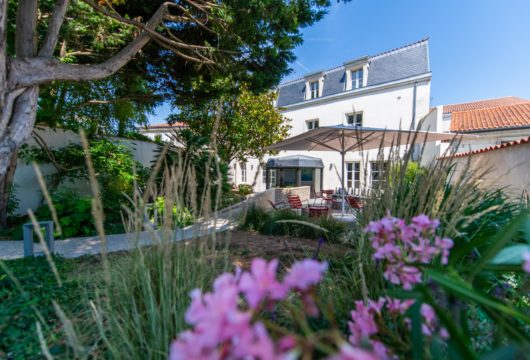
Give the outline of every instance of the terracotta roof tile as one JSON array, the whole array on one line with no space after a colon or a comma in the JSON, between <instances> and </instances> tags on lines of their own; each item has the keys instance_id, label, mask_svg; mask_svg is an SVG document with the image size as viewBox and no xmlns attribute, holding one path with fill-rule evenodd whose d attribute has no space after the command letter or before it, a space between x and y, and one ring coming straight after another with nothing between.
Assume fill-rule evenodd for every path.
<instances>
[{"instance_id":1,"label":"terracotta roof tile","mask_svg":"<svg viewBox=\"0 0 530 360\"><path fill-rule=\"evenodd\" d=\"M528 100L517 97L506 97L493 99L483 100L465 103L445 105L443 107L443 113L451 113L457 111L465 111L483 109L501 106L508 105L518 104L528 102Z\"/></svg>"},{"instance_id":2,"label":"terracotta roof tile","mask_svg":"<svg viewBox=\"0 0 530 360\"><path fill-rule=\"evenodd\" d=\"M507 142L502 144L495 145L484 148L455 154L442 157L439 159L448 158L458 158L472 155L479 154L495 150L504 149L506 148L530 143L530 137L526 137L528 138L523 138L519 140Z\"/></svg>"},{"instance_id":3,"label":"terracotta roof tile","mask_svg":"<svg viewBox=\"0 0 530 360\"><path fill-rule=\"evenodd\" d=\"M167 129L178 127L176 128L183 127L187 127L187 125L185 123L181 122L176 122L178 123L170 124L165 123L163 124L155 124L147 126L147 129L162 129L169 128Z\"/></svg>"},{"instance_id":4,"label":"terracotta roof tile","mask_svg":"<svg viewBox=\"0 0 530 360\"><path fill-rule=\"evenodd\" d=\"M490 130L517 127L530 127L530 101L526 100L524 102L512 105L508 105L465 111L456 111L452 113L450 131L453 132L467 132L485 130Z\"/></svg>"}]
</instances>

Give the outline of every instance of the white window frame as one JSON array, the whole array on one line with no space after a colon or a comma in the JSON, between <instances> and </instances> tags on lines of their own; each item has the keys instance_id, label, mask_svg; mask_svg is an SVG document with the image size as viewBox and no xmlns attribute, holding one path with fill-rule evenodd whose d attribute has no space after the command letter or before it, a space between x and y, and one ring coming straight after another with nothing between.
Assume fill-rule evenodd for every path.
<instances>
[{"instance_id":1,"label":"white window frame","mask_svg":"<svg viewBox=\"0 0 530 360\"><path fill-rule=\"evenodd\" d=\"M312 130L318 128L319 128L319 119L313 119L311 120L307 120L306 123L306 129L308 130Z\"/></svg>"},{"instance_id":2,"label":"white window frame","mask_svg":"<svg viewBox=\"0 0 530 360\"><path fill-rule=\"evenodd\" d=\"M346 179L347 189L360 189L361 171L361 163L358 161L353 161L349 162L346 162Z\"/></svg>"},{"instance_id":3,"label":"white window frame","mask_svg":"<svg viewBox=\"0 0 530 360\"><path fill-rule=\"evenodd\" d=\"M364 115L362 111L358 111L360 112L355 112L346 114L346 121L347 125L356 126L362 126ZM350 123L349 120L350 116L354 116L354 123ZM358 116L360 116L360 124L358 124Z\"/></svg>"},{"instance_id":4,"label":"white window frame","mask_svg":"<svg viewBox=\"0 0 530 360\"><path fill-rule=\"evenodd\" d=\"M364 76L365 76L363 67L359 68L350 70L351 88L353 90L362 88L364 85ZM361 75L359 77L358 73L359 74Z\"/></svg>"},{"instance_id":5,"label":"white window frame","mask_svg":"<svg viewBox=\"0 0 530 360\"><path fill-rule=\"evenodd\" d=\"M241 181L242 183L246 183L247 181L247 164L245 163L240 163L241 173Z\"/></svg>"},{"instance_id":6,"label":"white window frame","mask_svg":"<svg viewBox=\"0 0 530 360\"><path fill-rule=\"evenodd\" d=\"M320 81L318 80L313 81L309 82L309 88L310 94L309 99L314 99L320 97Z\"/></svg>"},{"instance_id":7,"label":"white window frame","mask_svg":"<svg viewBox=\"0 0 530 360\"><path fill-rule=\"evenodd\" d=\"M276 187L277 175L277 169L270 169L269 174L269 188Z\"/></svg>"},{"instance_id":8,"label":"white window frame","mask_svg":"<svg viewBox=\"0 0 530 360\"><path fill-rule=\"evenodd\" d=\"M388 162L386 161L371 161L370 164L370 182L372 187L374 187L379 184L382 179L384 182L384 172L387 171ZM374 174L377 174L377 180L375 179L374 178ZM373 171L375 170L375 166L373 165L377 165L377 171Z\"/></svg>"}]
</instances>

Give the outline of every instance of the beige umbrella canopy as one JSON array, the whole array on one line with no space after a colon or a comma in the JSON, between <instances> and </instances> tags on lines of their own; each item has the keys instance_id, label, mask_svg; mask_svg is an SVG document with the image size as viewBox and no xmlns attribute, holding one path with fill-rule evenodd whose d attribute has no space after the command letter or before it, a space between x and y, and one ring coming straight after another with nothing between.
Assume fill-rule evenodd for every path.
<instances>
[{"instance_id":1,"label":"beige umbrella canopy","mask_svg":"<svg viewBox=\"0 0 530 360\"><path fill-rule=\"evenodd\" d=\"M414 131L387 129L345 125L336 125L334 126L325 126L305 132L272 145L266 148L266 150L273 151L333 151L341 153L342 163L341 182L343 201L342 212L344 213L344 177L345 153L352 151L358 151L382 148L383 147L407 145L412 143L421 144L427 142L446 140L451 140L460 135L449 133L443 133L420 131Z\"/></svg>"}]
</instances>

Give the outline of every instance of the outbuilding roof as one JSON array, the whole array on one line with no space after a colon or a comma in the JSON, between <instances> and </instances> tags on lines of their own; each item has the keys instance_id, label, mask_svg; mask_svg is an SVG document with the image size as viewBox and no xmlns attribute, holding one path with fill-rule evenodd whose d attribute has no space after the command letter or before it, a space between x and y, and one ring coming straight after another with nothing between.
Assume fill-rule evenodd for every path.
<instances>
[{"instance_id":1,"label":"outbuilding roof","mask_svg":"<svg viewBox=\"0 0 530 360\"><path fill-rule=\"evenodd\" d=\"M492 151L497 150L508 148L519 145L527 144L530 143L530 137L526 137L519 140L513 141L508 142L483 148L475 150L464 152L454 154L442 157L443 158L457 158L464 157L472 155L480 154Z\"/></svg>"},{"instance_id":2,"label":"outbuilding roof","mask_svg":"<svg viewBox=\"0 0 530 360\"><path fill-rule=\"evenodd\" d=\"M508 96L510 97L505 97L492 99L480 100L471 102L455 104L445 105L443 107L443 114L459 111L464 111L485 109L490 108L502 106L518 104L528 102L528 100L512 96Z\"/></svg>"},{"instance_id":3,"label":"outbuilding roof","mask_svg":"<svg viewBox=\"0 0 530 360\"><path fill-rule=\"evenodd\" d=\"M266 164L266 168L323 168L324 166L322 160L319 158L301 155L294 155L292 156L288 156L277 158L269 158Z\"/></svg>"},{"instance_id":4,"label":"outbuilding roof","mask_svg":"<svg viewBox=\"0 0 530 360\"><path fill-rule=\"evenodd\" d=\"M530 101L524 99L524 102L509 105L505 105L493 107L492 106L484 108L465 111L456 111L452 112L450 130L452 132L471 132L493 130L497 130L526 127L530 127Z\"/></svg>"}]
</instances>

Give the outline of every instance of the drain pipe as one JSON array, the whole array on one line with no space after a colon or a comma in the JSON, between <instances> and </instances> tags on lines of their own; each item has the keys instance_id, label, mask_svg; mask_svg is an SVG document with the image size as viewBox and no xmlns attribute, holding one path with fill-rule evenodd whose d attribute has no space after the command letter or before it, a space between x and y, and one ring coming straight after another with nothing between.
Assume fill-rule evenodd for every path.
<instances>
[{"instance_id":1,"label":"drain pipe","mask_svg":"<svg viewBox=\"0 0 530 360\"><path fill-rule=\"evenodd\" d=\"M416 131L416 112L417 92L417 82L414 82L413 93L412 115L411 129L412 131ZM415 162L417 159L416 160L417 150L417 144L414 144L414 147L412 153L412 158Z\"/></svg>"},{"instance_id":2,"label":"drain pipe","mask_svg":"<svg viewBox=\"0 0 530 360\"><path fill-rule=\"evenodd\" d=\"M413 95L412 117L412 121L411 126L412 130L416 130L416 108L417 90L417 82L414 82Z\"/></svg>"}]
</instances>

